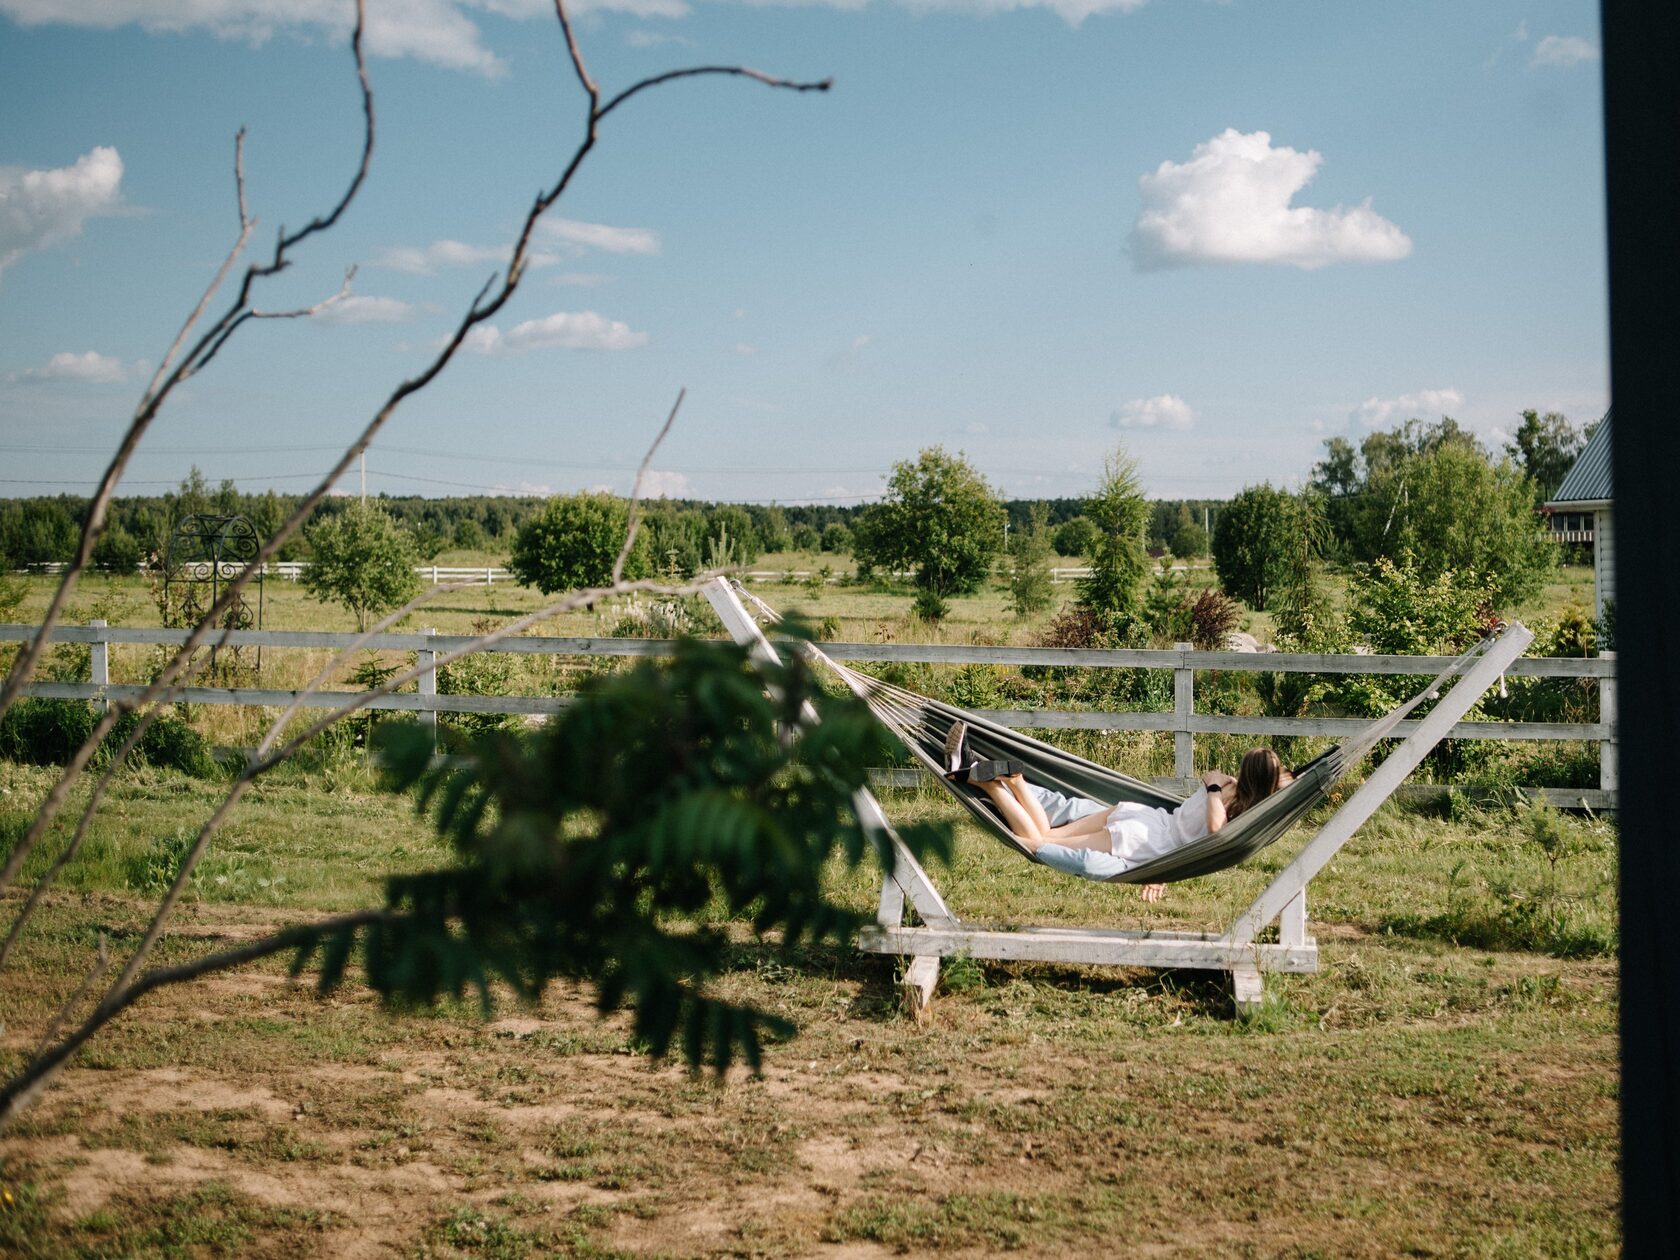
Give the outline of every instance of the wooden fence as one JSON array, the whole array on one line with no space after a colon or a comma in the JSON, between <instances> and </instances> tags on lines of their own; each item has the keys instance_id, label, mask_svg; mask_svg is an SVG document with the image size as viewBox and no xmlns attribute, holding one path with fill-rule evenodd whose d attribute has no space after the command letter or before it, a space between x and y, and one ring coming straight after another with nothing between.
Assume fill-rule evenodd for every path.
<instances>
[{"instance_id":1,"label":"wooden fence","mask_svg":"<svg viewBox=\"0 0 1680 1260\"><path fill-rule=\"evenodd\" d=\"M1120 712L1089 710L976 710L982 717L1018 729L1172 732L1174 736L1174 777L1183 781L1194 777L1194 735L1347 737L1365 728L1365 719L1208 714L1195 712L1195 675L1208 671L1434 676L1452 662L1446 657L1288 654L1193 650L1185 643L1170 649L1075 649L914 644L824 643L826 654L844 661L1171 670L1174 702L1171 712ZM1600 788L1548 791L1552 800L1614 809L1617 787L1615 653L1587 658L1520 658L1510 667L1509 676L1597 680L1599 720L1577 723L1466 721L1452 727L1451 738L1529 741L1590 741L1599 743ZM431 665L439 655L474 643L473 637L422 632L370 635L364 648L415 653L422 671L416 692L376 697L368 708L411 712L435 728L437 713L541 715L562 711L570 701L566 696L439 695ZM43 698L102 700L139 697L143 686L110 682L110 648L122 644L180 646L186 631L138 627L112 627L96 620L86 626L56 626L52 641L90 645L90 681L83 683L34 682L28 693ZM515 637L481 650L492 652L569 656L663 656L672 651L671 641L616 638ZM335 708L357 693L325 690L305 696L283 689L189 686L176 697L191 703L275 707ZM358 637L348 633L233 630L215 640L224 646L341 651ZM0 642L30 640L37 627L0 624ZM1404 737L1417 723L1403 721L1395 733Z\"/></svg>"}]
</instances>

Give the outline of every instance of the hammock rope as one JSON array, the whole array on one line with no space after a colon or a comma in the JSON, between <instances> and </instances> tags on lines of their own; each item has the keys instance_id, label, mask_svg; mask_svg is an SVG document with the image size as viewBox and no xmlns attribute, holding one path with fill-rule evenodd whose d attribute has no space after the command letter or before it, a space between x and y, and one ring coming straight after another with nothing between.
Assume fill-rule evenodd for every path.
<instances>
[{"instance_id":1,"label":"hammock rope","mask_svg":"<svg viewBox=\"0 0 1680 1260\"><path fill-rule=\"evenodd\" d=\"M1071 797L1083 797L1111 807L1126 800L1174 811L1186 799L956 707L854 669L835 660L810 641L801 641L798 648L808 659L829 669L871 707L873 713L969 812L979 824L1024 858L1042 861L1016 838L979 789L948 779L943 762L945 737L954 721L968 724L967 746L975 759L1011 759L1025 764L1027 781ZM1438 696L1442 685L1486 651L1498 636L1490 635L1461 655L1406 702L1296 770L1295 781L1228 822L1219 830L1109 878L1111 882L1148 883L1176 882L1238 865L1274 842L1326 796L1345 773L1399 726L1419 705ZM780 622L780 614L737 582L736 593L772 622Z\"/></svg>"}]
</instances>

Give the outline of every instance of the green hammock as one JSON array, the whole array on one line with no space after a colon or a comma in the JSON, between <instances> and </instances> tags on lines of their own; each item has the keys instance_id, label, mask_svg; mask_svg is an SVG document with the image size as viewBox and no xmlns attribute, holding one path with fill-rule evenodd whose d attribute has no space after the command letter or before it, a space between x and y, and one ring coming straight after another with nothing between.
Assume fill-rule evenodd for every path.
<instances>
[{"instance_id":1,"label":"green hammock","mask_svg":"<svg viewBox=\"0 0 1680 1260\"><path fill-rule=\"evenodd\" d=\"M850 668L830 658L811 642L800 642L800 650L838 675L985 828L1024 857L1039 863L1042 859L1022 846L979 789L950 780L944 772L944 742L951 725L958 720L968 723L967 747L977 759L1011 759L1025 764L1027 781L1068 796L1083 797L1109 806L1129 800L1173 811L1186 799L950 705ZM1214 832L1109 878L1109 882L1168 883L1212 873L1243 862L1282 836L1294 823L1326 797L1336 782L1425 701L1434 698L1447 678L1462 672L1496 640L1491 635L1467 651L1407 702L1296 770L1294 781ZM780 615L737 583L737 592L774 620Z\"/></svg>"}]
</instances>

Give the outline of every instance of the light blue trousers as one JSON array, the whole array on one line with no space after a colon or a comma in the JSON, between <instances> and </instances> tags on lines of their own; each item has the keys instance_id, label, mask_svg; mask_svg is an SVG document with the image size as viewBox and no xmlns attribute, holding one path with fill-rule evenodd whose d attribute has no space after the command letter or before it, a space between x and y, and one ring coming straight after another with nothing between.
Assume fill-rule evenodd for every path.
<instances>
[{"instance_id":1,"label":"light blue trousers","mask_svg":"<svg viewBox=\"0 0 1680 1260\"><path fill-rule=\"evenodd\" d=\"M1107 880L1127 870L1127 864L1106 850L1070 847L1054 844L1042 844L1037 851L1038 860L1049 866L1069 874L1096 881ZM1030 788L1043 807L1051 826L1057 826L1096 813L1106 813L1109 807L1083 797L1072 797L1029 783Z\"/></svg>"}]
</instances>

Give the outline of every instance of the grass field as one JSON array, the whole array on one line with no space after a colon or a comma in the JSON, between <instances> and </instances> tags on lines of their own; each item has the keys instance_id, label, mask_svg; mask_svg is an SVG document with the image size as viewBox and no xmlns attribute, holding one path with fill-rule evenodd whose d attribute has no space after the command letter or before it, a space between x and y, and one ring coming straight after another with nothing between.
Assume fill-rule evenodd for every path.
<instances>
[{"instance_id":1,"label":"grass field","mask_svg":"<svg viewBox=\"0 0 1680 1260\"><path fill-rule=\"evenodd\" d=\"M1615 829L1601 821L1522 806L1480 810L1455 797L1433 812L1385 806L1313 885L1310 909L1324 964L1314 976L1272 977L1260 1015L1235 1021L1225 981L1204 974L953 962L925 1027L902 1015L893 963L842 948L786 955L743 934L724 991L793 1018L800 1033L768 1051L764 1077L699 1078L637 1056L622 1015L597 1018L587 991L552 989L539 1006L392 1014L352 987L325 999L266 965L153 995L101 1034L22 1122L0 1138L0 1255L879 1256L891 1255L1594 1256L1618 1252ZM317 914L376 903L383 875L446 862L445 846L351 754L316 756L259 784L218 839L158 959L177 961ZM217 783L139 767L122 774L80 861L50 899L0 986L0 1058L12 1066L81 975L99 932L119 951L135 937L177 836L220 797ZM1310 824L1248 866L1177 886L1154 907L1123 887L1082 883L1022 863L975 830L959 825L956 861L935 875L957 914L982 922L1221 928L1294 853ZM921 634L904 597L835 588L815 596L815 614L842 618L842 638ZM1018 641L1029 632L993 595L962 602L938 633L948 641ZM481 589L446 597L421 623L452 630L531 606L535 593ZM49 770L0 762L0 839L11 836L50 783ZM92 582L79 601L130 625L147 619L143 587ZM345 628L346 619L288 593L274 596L269 626ZM894 817L958 819L946 796L933 787L887 795ZM860 910L874 903L869 879L835 874L837 892ZM1546 607L1581 598L1581 581L1566 570ZM582 613L548 633L603 633Z\"/></svg>"}]
</instances>

